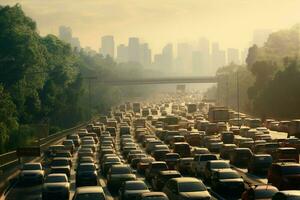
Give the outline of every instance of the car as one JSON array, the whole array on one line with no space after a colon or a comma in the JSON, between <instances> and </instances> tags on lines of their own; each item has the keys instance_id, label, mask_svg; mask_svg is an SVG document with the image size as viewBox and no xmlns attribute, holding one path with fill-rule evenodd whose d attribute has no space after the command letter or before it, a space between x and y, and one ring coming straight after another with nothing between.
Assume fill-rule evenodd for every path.
<instances>
[{"instance_id":1,"label":"car","mask_svg":"<svg viewBox=\"0 0 300 200\"><path fill-rule=\"evenodd\" d=\"M168 169L175 169L175 167L177 163L180 158L180 155L177 153L167 153L164 157L164 161L167 163Z\"/></svg>"},{"instance_id":2,"label":"car","mask_svg":"<svg viewBox=\"0 0 300 200\"><path fill-rule=\"evenodd\" d=\"M179 178L173 178L169 180L166 184L163 189L163 192L167 195L170 200L180 200L184 199L189 200L187 199L193 200L191 199L203 200L207 200L211 199L211 196L206 187L202 182L201 180L195 178L189 177L181 177Z\"/></svg>"},{"instance_id":3,"label":"car","mask_svg":"<svg viewBox=\"0 0 300 200\"><path fill-rule=\"evenodd\" d=\"M147 158L142 158L137 164L137 169L138 173L143 174L145 174L146 170L150 165L151 161L152 162L156 160L152 157L145 157Z\"/></svg>"},{"instance_id":4,"label":"car","mask_svg":"<svg viewBox=\"0 0 300 200\"><path fill-rule=\"evenodd\" d=\"M107 185L108 189L112 192L117 192L121 186L123 182L136 179L136 175L135 175L133 170L131 169L129 165L122 164L118 164L116 165L112 165L108 172L107 177Z\"/></svg>"},{"instance_id":5,"label":"car","mask_svg":"<svg viewBox=\"0 0 300 200\"><path fill-rule=\"evenodd\" d=\"M188 175L192 173L192 166L193 158L191 157L187 157L185 158L180 158L177 163L175 167L175 170L179 171L180 173L184 175Z\"/></svg>"},{"instance_id":6,"label":"car","mask_svg":"<svg viewBox=\"0 0 300 200\"><path fill-rule=\"evenodd\" d=\"M122 162L120 158L116 156L110 156L112 157L107 157L102 163L102 171L101 171L104 176L106 176L107 173L109 169L112 165L118 164L122 164Z\"/></svg>"},{"instance_id":7,"label":"car","mask_svg":"<svg viewBox=\"0 0 300 200\"><path fill-rule=\"evenodd\" d=\"M142 193L140 196L139 200L168 200L168 198L166 194L162 192L144 192L146 193Z\"/></svg>"},{"instance_id":8,"label":"car","mask_svg":"<svg viewBox=\"0 0 300 200\"><path fill-rule=\"evenodd\" d=\"M234 133L231 131L223 131L221 134L221 140L222 140L224 144L233 144L234 140Z\"/></svg>"},{"instance_id":9,"label":"car","mask_svg":"<svg viewBox=\"0 0 300 200\"><path fill-rule=\"evenodd\" d=\"M271 166L273 160L271 155L267 154L253 154L253 155L249 161L248 164L248 173L256 174L261 175L266 175L270 166Z\"/></svg>"},{"instance_id":10,"label":"car","mask_svg":"<svg viewBox=\"0 0 300 200\"><path fill-rule=\"evenodd\" d=\"M78 152L78 158L83 157L94 157L94 153L93 153L92 149L86 148L81 148Z\"/></svg>"},{"instance_id":11,"label":"car","mask_svg":"<svg viewBox=\"0 0 300 200\"><path fill-rule=\"evenodd\" d=\"M152 180L151 184L154 191L161 191L164 186L169 179L173 178L182 177L179 171L175 170L163 170L165 171L160 171Z\"/></svg>"},{"instance_id":12,"label":"car","mask_svg":"<svg viewBox=\"0 0 300 200\"><path fill-rule=\"evenodd\" d=\"M67 136L67 140L68 139L72 140L75 146L75 147L79 147L81 143L80 136L79 138L78 134L74 134Z\"/></svg>"},{"instance_id":13,"label":"car","mask_svg":"<svg viewBox=\"0 0 300 200\"><path fill-rule=\"evenodd\" d=\"M279 162L283 161L283 162L288 160L289 161L295 162L299 163L299 153L297 149L292 147L280 147L282 148L277 148L275 152L273 154L273 158L274 162Z\"/></svg>"},{"instance_id":14,"label":"car","mask_svg":"<svg viewBox=\"0 0 300 200\"><path fill-rule=\"evenodd\" d=\"M250 187L244 191L241 197L242 197L242 200L255 200L253 199L262 200L271 199L278 190L276 187L269 185L255 185Z\"/></svg>"},{"instance_id":15,"label":"car","mask_svg":"<svg viewBox=\"0 0 300 200\"><path fill-rule=\"evenodd\" d=\"M240 197L243 192L244 192L245 188L244 182L240 175L239 176L238 172L232 169L221 169L214 172L213 173L211 179L211 185L213 190L222 196L231 197Z\"/></svg>"},{"instance_id":16,"label":"car","mask_svg":"<svg viewBox=\"0 0 300 200\"><path fill-rule=\"evenodd\" d=\"M230 154L232 153L235 148L237 148L237 145L233 144L223 144L220 151L220 157L223 159L228 159L230 158Z\"/></svg>"},{"instance_id":17,"label":"car","mask_svg":"<svg viewBox=\"0 0 300 200\"><path fill-rule=\"evenodd\" d=\"M283 191L280 191L275 194L272 198L272 200L300 200L300 191L298 190L287 190Z\"/></svg>"},{"instance_id":18,"label":"car","mask_svg":"<svg viewBox=\"0 0 300 200\"><path fill-rule=\"evenodd\" d=\"M207 148L201 147L193 147L191 151L191 156L193 157L197 154L209 154L210 152Z\"/></svg>"},{"instance_id":19,"label":"car","mask_svg":"<svg viewBox=\"0 0 300 200\"><path fill-rule=\"evenodd\" d=\"M208 182L212 181L211 180L212 175L216 170L225 169L230 169L230 165L228 161L222 160L211 160L206 163L204 175L204 180Z\"/></svg>"},{"instance_id":20,"label":"car","mask_svg":"<svg viewBox=\"0 0 300 200\"><path fill-rule=\"evenodd\" d=\"M230 163L238 167L247 167L248 163L251 158L253 154L251 150L248 148L235 148L231 154L230 155Z\"/></svg>"},{"instance_id":21,"label":"car","mask_svg":"<svg viewBox=\"0 0 300 200\"><path fill-rule=\"evenodd\" d=\"M54 199L62 199L69 200L70 192L70 184L67 176L65 175L67 174L54 173L53 174L49 174L45 179L42 190L42 198L43 200Z\"/></svg>"},{"instance_id":22,"label":"car","mask_svg":"<svg viewBox=\"0 0 300 200\"><path fill-rule=\"evenodd\" d=\"M67 140L64 140L62 144L65 146L66 150L69 150L71 154L73 154L75 147L73 140L69 139L65 139Z\"/></svg>"},{"instance_id":23,"label":"car","mask_svg":"<svg viewBox=\"0 0 300 200\"><path fill-rule=\"evenodd\" d=\"M168 150L154 150L151 154L152 157L157 161L163 161L166 154L170 153L170 151Z\"/></svg>"},{"instance_id":24,"label":"car","mask_svg":"<svg viewBox=\"0 0 300 200\"><path fill-rule=\"evenodd\" d=\"M98 184L98 177L97 168L95 164L93 163L81 163L77 166L76 173L76 187L85 186L97 186Z\"/></svg>"},{"instance_id":25,"label":"car","mask_svg":"<svg viewBox=\"0 0 300 200\"><path fill-rule=\"evenodd\" d=\"M25 184L36 183L40 184L44 182L44 177L45 173L44 171L41 163L26 163L22 165L21 171L19 177L21 184Z\"/></svg>"},{"instance_id":26,"label":"car","mask_svg":"<svg viewBox=\"0 0 300 200\"><path fill-rule=\"evenodd\" d=\"M174 152L175 153L177 153L181 156L179 157L190 157L191 155L191 149L190 145L186 142L178 142L174 143L173 153Z\"/></svg>"},{"instance_id":27,"label":"car","mask_svg":"<svg viewBox=\"0 0 300 200\"><path fill-rule=\"evenodd\" d=\"M204 176L205 168L207 161L214 160L218 160L217 156L214 154L202 154L198 155L195 155L192 164L192 173L195 174L196 177L200 176Z\"/></svg>"},{"instance_id":28,"label":"car","mask_svg":"<svg viewBox=\"0 0 300 200\"><path fill-rule=\"evenodd\" d=\"M87 157L89 156L85 157L82 157L78 158L78 164L83 163L94 163L95 165L95 161L93 157Z\"/></svg>"},{"instance_id":29,"label":"car","mask_svg":"<svg viewBox=\"0 0 300 200\"><path fill-rule=\"evenodd\" d=\"M70 177L71 171L70 160L68 158L60 157L57 157L53 158L53 159L51 163L50 170L51 168L51 173L64 173L69 177Z\"/></svg>"},{"instance_id":30,"label":"car","mask_svg":"<svg viewBox=\"0 0 300 200\"><path fill-rule=\"evenodd\" d=\"M153 179L159 172L160 171L167 170L168 168L167 164L165 163L167 162L161 161L155 161L151 162L149 166L146 170L145 173L145 177L147 181L152 181L152 177Z\"/></svg>"},{"instance_id":31,"label":"car","mask_svg":"<svg viewBox=\"0 0 300 200\"><path fill-rule=\"evenodd\" d=\"M280 190L292 190L296 189L299 190L300 188L299 181L300 183L300 165L299 163L287 162L284 162L280 163L273 163L269 169L268 172L268 183L272 183L272 185L276 187Z\"/></svg>"},{"instance_id":32,"label":"car","mask_svg":"<svg viewBox=\"0 0 300 200\"><path fill-rule=\"evenodd\" d=\"M85 186L83 187L79 187L77 188L73 197L72 200L105 200L107 199L103 189L101 186Z\"/></svg>"},{"instance_id":33,"label":"car","mask_svg":"<svg viewBox=\"0 0 300 200\"><path fill-rule=\"evenodd\" d=\"M129 181L123 182L122 186L120 187L119 194L119 199L122 200L135 200L139 199L139 198L141 194L146 192L150 192L150 191L147 186L144 182L145 181L139 180L131 180L133 181Z\"/></svg>"}]
</instances>

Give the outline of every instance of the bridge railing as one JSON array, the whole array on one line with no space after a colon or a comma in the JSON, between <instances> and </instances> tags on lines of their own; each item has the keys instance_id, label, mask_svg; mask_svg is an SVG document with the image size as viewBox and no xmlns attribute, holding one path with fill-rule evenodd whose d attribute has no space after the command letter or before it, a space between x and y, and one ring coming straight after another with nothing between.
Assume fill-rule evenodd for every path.
<instances>
[{"instance_id":1,"label":"bridge railing","mask_svg":"<svg viewBox=\"0 0 300 200\"><path fill-rule=\"evenodd\" d=\"M0 155L0 197L9 183L9 179L12 179L13 174L18 170L19 164L18 156L16 151L11 151ZM41 149L41 154L45 150L51 145L64 138L68 135L74 133L77 129L85 127L88 123L86 122L65 130L50 135L47 137L39 139L39 145ZM36 158L28 158L23 161L30 162L28 161L32 161Z\"/></svg>"}]
</instances>

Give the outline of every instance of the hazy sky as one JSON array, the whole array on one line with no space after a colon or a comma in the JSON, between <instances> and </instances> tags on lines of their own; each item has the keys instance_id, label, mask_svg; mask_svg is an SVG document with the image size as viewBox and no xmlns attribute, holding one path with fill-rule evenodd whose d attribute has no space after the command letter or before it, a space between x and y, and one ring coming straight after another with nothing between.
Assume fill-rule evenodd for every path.
<instances>
[{"instance_id":1,"label":"hazy sky","mask_svg":"<svg viewBox=\"0 0 300 200\"><path fill-rule=\"evenodd\" d=\"M227 48L229 47L242 48L247 47L252 38L253 29L265 28L275 30L282 28L288 28L296 23L300 23L300 0L18 0L0 0L0 5L20 3L27 14L37 22L40 33L44 35L50 33L57 34L59 25L65 25L70 26L73 30L73 35L80 38L82 46L90 46L98 51L101 36L110 34L115 36L116 43L127 43L128 36L137 36L148 42L150 46L155 52L160 51L163 45L168 42L195 41L201 36L205 36L212 41L219 41L221 47Z\"/></svg>"}]
</instances>

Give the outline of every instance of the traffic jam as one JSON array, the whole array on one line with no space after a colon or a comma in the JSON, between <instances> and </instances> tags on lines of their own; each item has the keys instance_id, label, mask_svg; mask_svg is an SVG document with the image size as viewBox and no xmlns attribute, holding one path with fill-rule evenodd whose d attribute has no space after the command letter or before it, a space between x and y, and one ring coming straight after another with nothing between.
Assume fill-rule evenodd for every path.
<instances>
[{"instance_id":1,"label":"traffic jam","mask_svg":"<svg viewBox=\"0 0 300 200\"><path fill-rule=\"evenodd\" d=\"M9 192L15 195L8 195L7 199L41 199L106 200L110 199L129 200L175 200L242 199L246 200L263 199L300 199L300 169L299 158L300 140L295 136L299 128L300 121L277 121L270 119L263 121L229 109L193 99L181 99L177 97L167 97L158 103L151 103L147 102L133 103L128 102L113 108L107 116L100 116L87 126L68 136L58 144L50 146L40 162L24 163L20 172L18 185ZM38 185L31 193L22 194L22 187L32 187ZM194 103L185 103L190 101Z\"/></svg>"}]
</instances>

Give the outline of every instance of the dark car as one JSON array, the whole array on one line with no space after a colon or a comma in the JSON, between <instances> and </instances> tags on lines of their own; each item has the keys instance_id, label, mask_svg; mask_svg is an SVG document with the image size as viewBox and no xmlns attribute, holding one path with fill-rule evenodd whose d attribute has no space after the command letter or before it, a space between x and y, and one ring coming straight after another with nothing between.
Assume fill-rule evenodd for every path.
<instances>
[{"instance_id":1,"label":"dark car","mask_svg":"<svg viewBox=\"0 0 300 200\"><path fill-rule=\"evenodd\" d=\"M161 171L169 169L168 168L166 162L162 161L153 161L155 162L151 162L148 168L146 169L145 174L146 180L151 181L155 176L156 175Z\"/></svg>"},{"instance_id":2,"label":"dark car","mask_svg":"<svg viewBox=\"0 0 300 200\"><path fill-rule=\"evenodd\" d=\"M107 199L105 194L103 188L99 186L84 186L86 187L81 187L77 188L72 200L105 200Z\"/></svg>"},{"instance_id":3,"label":"dark car","mask_svg":"<svg viewBox=\"0 0 300 200\"><path fill-rule=\"evenodd\" d=\"M138 173L143 174L145 174L146 170L150 165L151 161L152 162L156 160L152 157L148 157L146 158L142 158L137 164L137 169Z\"/></svg>"},{"instance_id":4,"label":"dark car","mask_svg":"<svg viewBox=\"0 0 300 200\"><path fill-rule=\"evenodd\" d=\"M203 200L210 200L211 196L207 190L206 186L203 184L201 180L195 178L187 177L182 177L180 178L173 178L169 180L166 184L163 189L163 192L167 195L170 200L180 200L184 199L189 200L187 199L194 200L192 199Z\"/></svg>"},{"instance_id":5,"label":"dark car","mask_svg":"<svg viewBox=\"0 0 300 200\"><path fill-rule=\"evenodd\" d=\"M222 160L211 160L213 161L209 161L206 163L204 175L204 180L210 182L212 177L212 174L216 171L222 169L230 169L230 165L228 161Z\"/></svg>"},{"instance_id":6,"label":"dark car","mask_svg":"<svg viewBox=\"0 0 300 200\"><path fill-rule=\"evenodd\" d=\"M112 165L108 172L107 177L107 185L108 189L112 192L114 192L118 191L121 186L123 182L131 180L135 180L136 178L135 173L134 175L132 168L131 170L130 166L123 164L119 164L115 165Z\"/></svg>"},{"instance_id":7,"label":"dark car","mask_svg":"<svg viewBox=\"0 0 300 200\"><path fill-rule=\"evenodd\" d=\"M174 153L178 153L180 156L181 157L190 157L191 155L191 149L189 144L185 142L176 142L178 143L174 143L173 153L174 151Z\"/></svg>"},{"instance_id":8,"label":"dark car","mask_svg":"<svg viewBox=\"0 0 300 200\"><path fill-rule=\"evenodd\" d=\"M221 139L224 144L233 144L234 140L234 133L231 131L225 131L221 133Z\"/></svg>"},{"instance_id":9,"label":"dark car","mask_svg":"<svg viewBox=\"0 0 300 200\"><path fill-rule=\"evenodd\" d=\"M240 176L235 170L229 169L222 169L214 172L212 175L211 181L212 189L223 196L229 197L240 197L242 193L243 193L245 188L243 179Z\"/></svg>"},{"instance_id":10,"label":"dark car","mask_svg":"<svg viewBox=\"0 0 300 200\"><path fill-rule=\"evenodd\" d=\"M154 191L161 191L164 186L168 180L172 178L176 178L181 177L181 175L179 171L175 170L163 170L165 171L160 171L152 180L152 187Z\"/></svg>"},{"instance_id":11,"label":"dark car","mask_svg":"<svg viewBox=\"0 0 300 200\"><path fill-rule=\"evenodd\" d=\"M139 180L131 180L133 181L128 181L124 182L120 188L119 193L119 199L122 200L135 200L139 199L139 198L141 194L146 192L150 192L150 191L147 186L144 182L145 181Z\"/></svg>"},{"instance_id":12,"label":"dark car","mask_svg":"<svg viewBox=\"0 0 300 200\"><path fill-rule=\"evenodd\" d=\"M230 163L238 167L247 167L248 163L252 156L252 151L248 148L235 148L231 154L230 157Z\"/></svg>"},{"instance_id":13,"label":"dark car","mask_svg":"<svg viewBox=\"0 0 300 200\"><path fill-rule=\"evenodd\" d=\"M268 172L268 183L272 183L272 185L276 187L280 190L292 190L296 189L299 190L300 188L300 183L299 185L300 179L300 164L298 163L294 163L285 162L281 163L273 163Z\"/></svg>"},{"instance_id":14,"label":"dark car","mask_svg":"<svg viewBox=\"0 0 300 200\"><path fill-rule=\"evenodd\" d=\"M103 163L102 164L102 173L105 177L109 169L112 165L120 164L122 163L120 158L116 156L112 157L107 157Z\"/></svg>"},{"instance_id":15,"label":"dark car","mask_svg":"<svg viewBox=\"0 0 300 200\"><path fill-rule=\"evenodd\" d=\"M168 167L168 169L175 169L175 167L177 163L180 158L180 155L177 153L167 153L164 157L164 161L167 163Z\"/></svg>"},{"instance_id":16,"label":"dark car","mask_svg":"<svg viewBox=\"0 0 300 200\"><path fill-rule=\"evenodd\" d=\"M166 154L171 152L168 150L154 150L151 155L155 160L159 161L163 161Z\"/></svg>"},{"instance_id":17,"label":"dark car","mask_svg":"<svg viewBox=\"0 0 300 200\"><path fill-rule=\"evenodd\" d=\"M272 156L268 154L254 154L251 158L248 163L248 172L250 173L262 175L266 175L270 166L271 166L272 162Z\"/></svg>"},{"instance_id":18,"label":"dark car","mask_svg":"<svg viewBox=\"0 0 300 200\"><path fill-rule=\"evenodd\" d=\"M287 161L291 161L299 163L299 153L297 149L292 147L280 147L282 148L277 148L275 152L273 154L273 158L274 162L279 162L284 161L282 162L289 160Z\"/></svg>"},{"instance_id":19,"label":"dark car","mask_svg":"<svg viewBox=\"0 0 300 200\"><path fill-rule=\"evenodd\" d=\"M193 158L191 157L188 157L184 158L180 158L177 163L175 167L175 169L179 171L181 174L188 175L192 173L192 166Z\"/></svg>"},{"instance_id":20,"label":"dark car","mask_svg":"<svg viewBox=\"0 0 300 200\"><path fill-rule=\"evenodd\" d=\"M92 163L82 163L78 165L76 171L76 187L85 186L97 186L98 184L98 175L96 165Z\"/></svg>"},{"instance_id":21,"label":"dark car","mask_svg":"<svg viewBox=\"0 0 300 200\"><path fill-rule=\"evenodd\" d=\"M233 144L223 144L220 151L220 157L223 159L227 159L227 161L230 157L231 152L232 153L235 148L237 148L237 145Z\"/></svg>"}]
</instances>

